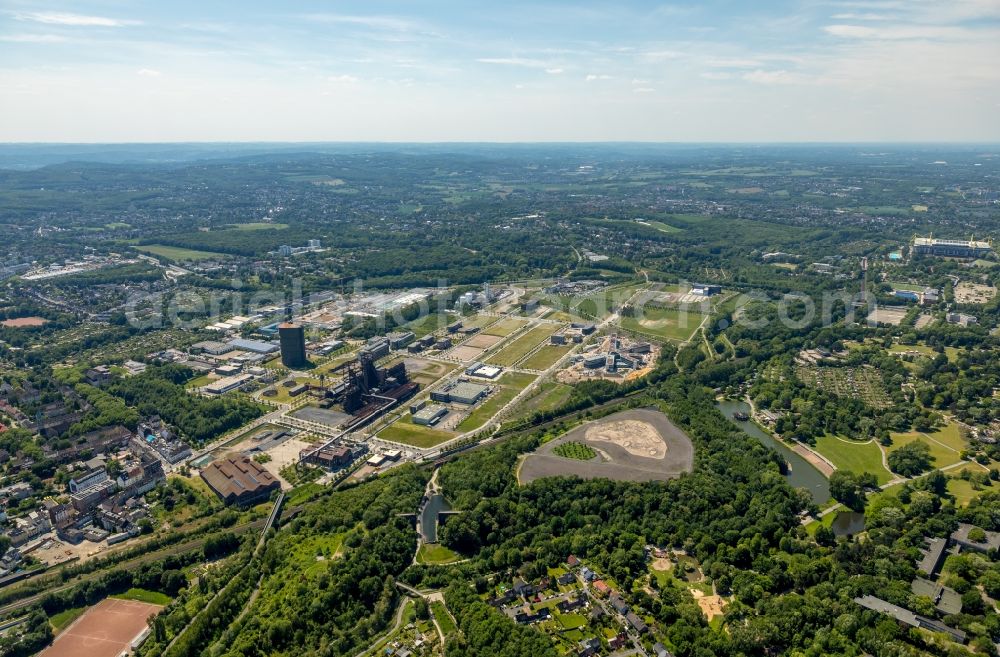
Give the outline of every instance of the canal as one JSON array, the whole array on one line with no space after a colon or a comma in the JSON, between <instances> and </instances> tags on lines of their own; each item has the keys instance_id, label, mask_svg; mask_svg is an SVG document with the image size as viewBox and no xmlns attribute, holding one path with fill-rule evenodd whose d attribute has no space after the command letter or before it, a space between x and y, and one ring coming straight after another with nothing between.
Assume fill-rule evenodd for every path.
<instances>
[{"instance_id":1,"label":"canal","mask_svg":"<svg viewBox=\"0 0 1000 657\"><path fill-rule=\"evenodd\" d=\"M422 536L425 543L437 543L437 538L438 520L440 512L452 510L450 506L443 495L440 493L433 493L423 508L421 516L421 524Z\"/></svg>"},{"instance_id":2,"label":"canal","mask_svg":"<svg viewBox=\"0 0 1000 657\"><path fill-rule=\"evenodd\" d=\"M826 478L806 460L775 438L761 429L753 421L739 422L733 418L733 414L737 412L751 413L750 405L742 401L724 400L717 403L718 409L735 425L766 446L778 452L789 465L789 471L785 476L791 486L798 488L804 488L810 492L815 503L821 505L825 504L830 498L829 484Z\"/></svg>"}]
</instances>

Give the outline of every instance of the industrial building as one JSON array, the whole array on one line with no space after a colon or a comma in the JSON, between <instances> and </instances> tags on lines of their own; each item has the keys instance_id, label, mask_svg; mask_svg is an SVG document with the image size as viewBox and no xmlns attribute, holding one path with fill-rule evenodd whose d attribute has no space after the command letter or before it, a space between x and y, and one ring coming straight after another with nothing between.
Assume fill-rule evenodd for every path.
<instances>
[{"instance_id":1,"label":"industrial building","mask_svg":"<svg viewBox=\"0 0 1000 657\"><path fill-rule=\"evenodd\" d=\"M721 293L723 288L719 285L711 284L692 284L691 293L702 296L710 297Z\"/></svg>"},{"instance_id":2,"label":"industrial building","mask_svg":"<svg viewBox=\"0 0 1000 657\"><path fill-rule=\"evenodd\" d=\"M992 245L987 241L963 240L949 240L930 237L914 237L912 248L913 255L923 255L965 258L980 258L989 254L992 250Z\"/></svg>"},{"instance_id":3,"label":"industrial building","mask_svg":"<svg viewBox=\"0 0 1000 657\"><path fill-rule=\"evenodd\" d=\"M281 490L280 483L273 475L261 466L245 456L231 456L211 463L201 471L200 476L205 482L220 498L224 503L244 507L267 500L273 491Z\"/></svg>"},{"instance_id":4,"label":"industrial building","mask_svg":"<svg viewBox=\"0 0 1000 657\"><path fill-rule=\"evenodd\" d=\"M485 364L481 362L475 362L465 370L465 374L471 376L475 376L492 380L498 378L503 371L501 367Z\"/></svg>"},{"instance_id":5,"label":"industrial building","mask_svg":"<svg viewBox=\"0 0 1000 657\"><path fill-rule=\"evenodd\" d=\"M286 322L279 325L278 329L279 335L281 358L283 365L290 368L301 368L307 365L304 328L296 324Z\"/></svg>"},{"instance_id":6,"label":"industrial building","mask_svg":"<svg viewBox=\"0 0 1000 657\"><path fill-rule=\"evenodd\" d=\"M370 355L373 360L377 360L389 354L390 350L390 341L385 337L372 337L360 351L362 353Z\"/></svg>"},{"instance_id":7,"label":"industrial building","mask_svg":"<svg viewBox=\"0 0 1000 657\"><path fill-rule=\"evenodd\" d=\"M346 447L341 445L329 445L318 449L308 449L300 451L300 460L304 462L319 466L331 470L338 470L351 464L354 458L352 451Z\"/></svg>"},{"instance_id":8,"label":"industrial building","mask_svg":"<svg viewBox=\"0 0 1000 657\"><path fill-rule=\"evenodd\" d=\"M208 384L202 387L203 391L209 394L220 395L236 389L253 380L254 376L247 374L239 374L239 375L222 378Z\"/></svg>"},{"instance_id":9,"label":"industrial building","mask_svg":"<svg viewBox=\"0 0 1000 657\"><path fill-rule=\"evenodd\" d=\"M233 351L234 347L231 345L217 341L207 340L195 343L190 348L190 353L206 353L212 355L221 355Z\"/></svg>"},{"instance_id":10,"label":"industrial building","mask_svg":"<svg viewBox=\"0 0 1000 657\"><path fill-rule=\"evenodd\" d=\"M412 420L414 424L425 426L431 426L435 424L448 414L448 409L444 406L435 404L430 406L425 407L412 414Z\"/></svg>"},{"instance_id":11,"label":"industrial building","mask_svg":"<svg viewBox=\"0 0 1000 657\"><path fill-rule=\"evenodd\" d=\"M229 341L229 345L234 349L242 351L247 351L260 354L271 354L279 351L280 347L276 344L253 340L238 338Z\"/></svg>"},{"instance_id":12,"label":"industrial building","mask_svg":"<svg viewBox=\"0 0 1000 657\"><path fill-rule=\"evenodd\" d=\"M396 332L387 334L385 339L388 339L390 348L393 350L399 350L414 341L416 335L411 331L406 331L404 332Z\"/></svg>"},{"instance_id":13,"label":"industrial building","mask_svg":"<svg viewBox=\"0 0 1000 657\"><path fill-rule=\"evenodd\" d=\"M440 390L431 392L431 400L446 403L451 402L469 405L473 405L488 394L489 390L488 386L473 383L461 380Z\"/></svg>"},{"instance_id":14,"label":"industrial building","mask_svg":"<svg viewBox=\"0 0 1000 657\"><path fill-rule=\"evenodd\" d=\"M399 362L387 368L375 366L375 357L363 349L356 360L349 361L331 370L330 374L346 371L343 379L338 385L323 392L325 399L341 404L345 412L352 414L358 419L374 417L378 414L412 397L419 388L419 384L409 381L404 362Z\"/></svg>"}]
</instances>

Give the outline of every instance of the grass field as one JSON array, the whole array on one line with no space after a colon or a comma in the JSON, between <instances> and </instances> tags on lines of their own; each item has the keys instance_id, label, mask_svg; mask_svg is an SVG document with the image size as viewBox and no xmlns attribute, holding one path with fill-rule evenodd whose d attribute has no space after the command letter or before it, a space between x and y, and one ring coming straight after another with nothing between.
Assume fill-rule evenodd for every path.
<instances>
[{"instance_id":1,"label":"grass field","mask_svg":"<svg viewBox=\"0 0 1000 657\"><path fill-rule=\"evenodd\" d=\"M657 221L648 221L647 224L661 231L666 233L670 233L681 232L682 229Z\"/></svg>"},{"instance_id":2,"label":"grass field","mask_svg":"<svg viewBox=\"0 0 1000 657\"><path fill-rule=\"evenodd\" d=\"M923 434L916 432L891 434L892 445L888 447L888 453L893 452L906 445L919 440L929 446L933 467L941 468L961 461L960 452L964 447L964 442L958 433L957 427L950 425L953 429L946 427L944 431L933 434Z\"/></svg>"},{"instance_id":3,"label":"grass field","mask_svg":"<svg viewBox=\"0 0 1000 657\"><path fill-rule=\"evenodd\" d=\"M526 359L520 364L523 368L543 371L554 364L567 353L570 351L571 347L558 345L545 345Z\"/></svg>"},{"instance_id":4,"label":"grass field","mask_svg":"<svg viewBox=\"0 0 1000 657\"><path fill-rule=\"evenodd\" d=\"M49 617L49 622L55 634L57 634L63 629L68 626L86 611L89 607L79 607L65 610Z\"/></svg>"},{"instance_id":5,"label":"grass field","mask_svg":"<svg viewBox=\"0 0 1000 657\"><path fill-rule=\"evenodd\" d=\"M868 472L876 476L879 484L884 484L891 480L893 475L882 465L882 455L878 444L874 442L863 443L846 441L836 437L827 435L817 439L815 449L833 463L837 468L856 473Z\"/></svg>"},{"instance_id":6,"label":"grass field","mask_svg":"<svg viewBox=\"0 0 1000 657\"><path fill-rule=\"evenodd\" d=\"M502 319L498 321L482 331L483 334L504 337L508 336L527 323L523 320L509 319Z\"/></svg>"},{"instance_id":7,"label":"grass field","mask_svg":"<svg viewBox=\"0 0 1000 657\"><path fill-rule=\"evenodd\" d=\"M487 359L487 362L504 366L510 366L516 363L544 341L559 328L556 324L544 324L533 328Z\"/></svg>"},{"instance_id":8,"label":"grass field","mask_svg":"<svg viewBox=\"0 0 1000 657\"><path fill-rule=\"evenodd\" d=\"M430 604L430 608L442 632L446 637L455 633L457 629L454 621L451 617L443 603L439 601L435 601Z\"/></svg>"},{"instance_id":9,"label":"grass field","mask_svg":"<svg viewBox=\"0 0 1000 657\"><path fill-rule=\"evenodd\" d=\"M406 414L394 423L379 432L378 437L387 440L401 443L421 448L429 448L456 437L454 433L414 424L411 419L411 415Z\"/></svg>"},{"instance_id":10,"label":"grass field","mask_svg":"<svg viewBox=\"0 0 1000 657\"><path fill-rule=\"evenodd\" d=\"M165 606L171 602L172 598L162 593L138 588L131 588L124 593L110 596L117 599L130 600Z\"/></svg>"},{"instance_id":11,"label":"grass field","mask_svg":"<svg viewBox=\"0 0 1000 657\"><path fill-rule=\"evenodd\" d=\"M967 470L977 474L985 471L981 468L971 464L948 471L949 479L947 486L948 492L955 497L955 504L958 506L966 506L975 498L987 492L993 492L997 490L995 486L983 487L976 485L969 481L959 478L960 473Z\"/></svg>"},{"instance_id":12,"label":"grass field","mask_svg":"<svg viewBox=\"0 0 1000 657\"><path fill-rule=\"evenodd\" d=\"M536 377L532 375L509 372L500 377L501 389L495 392L484 402L474 410L458 425L457 429L462 432L472 430L482 425L514 398L517 394L531 383Z\"/></svg>"},{"instance_id":13,"label":"grass field","mask_svg":"<svg viewBox=\"0 0 1000 657\"><path fill-rule=\"evenodd\" d=\"M633 317L623 317L620 321L622 328L651 336L681 342L688 340L700 326L705 316L697 312L653 307L644 307L641 318Z\"/></svg>"},{"instance_id":14,"label":"grass field","mask_svg":"<svg viewBox=\"0 0 1000 657\"><path fill-rule=\"evenodd\" d=\"M160 245L152 245L134 246L133 249L146 253L163 257L175 261L193 261L224 257L228 257L226 254Z\"/></svg>"},{"instance_id":15,"label":"grass field","mask_svg":"<svg viewBox=\"0 0 1000 657\"><path fill-rule=\"evenodd\" d=\"M571 441L559 445L554 448L553 452L561 457L585 461L592 459L596 456L595 450L585 444L573 441Z\"/></svg>"},{"instance_id":16,"label":"grass field","mask_svg":"<svg viewBox=\"0 0 1000 657\"><path fill-rule=\"evenodd\" d=\"M455 320L455 316L448 314L429 313L429 314L407 323L405 328L414 332L415 336L419 339L440 329L444 329L447 325Z\"/></svg>"},{"instance_id":17,"label":"grass field","mask_svg":"<svg viewBox=\"0 0 1000 657\"><path fill-rule=\"evenodd\" d=\"M536 393L521 404L515 416L526 416L537 411L548 411L559 407L568 400L573 390L572 386L552 381L542 382L536 389Z\"/></svg>"},{"instance_id":18,"label":"grass field","mask_svg":"<svg viewBox=\"0 0 1000 657\"><path fill-rule=\"evenodd\" d=\"M454 562L460 559L459 555L445 546L438 544L428 544L426 543L421 545L416 557L418 563L434 565L440 565Z\"/></svg>"},{"instance_id":19,"label":"grass field","mask_svg":"<svg viewBox=\"0 0 1000 657\"><path fill-rule=\"evenodd\" d=\"M567 630L578 629L586 626L587 620L585 617L579 614L568 613L566 614L558 614L556 617L560 625Z\"/></svg>"}]
</instances>

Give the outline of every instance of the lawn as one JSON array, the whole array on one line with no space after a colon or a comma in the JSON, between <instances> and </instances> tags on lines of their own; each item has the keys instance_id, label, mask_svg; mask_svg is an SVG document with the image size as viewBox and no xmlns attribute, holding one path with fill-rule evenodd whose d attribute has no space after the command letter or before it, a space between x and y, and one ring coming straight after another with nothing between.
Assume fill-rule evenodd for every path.
<instances>
[{"instance_id":1,"label":"lawn","mask_svg":"<svg viewBox=\"0 0 1000 657\"><path fill-rule=\"evenodd\" d=\"M526 369L538 370L543 371L555 364L561 358L570 351L571 347L558 345L544 345L540 349L524 360L521 366Z\"/></svg>"},{"instance_id":2,"label":"lawn","mask_svg":"<svg viewBox=\"0 0 1000 657\"><path fill-rule=\"evenodd\" d=\"M569 398L573 391L572 386L552 381L545 381L535 389L536 393L519 406L516 416L525 417L535 412L542 412L552 410L564 404Z\"/></svg>"},{"instance_id":3,"label":"lawn","mask_svg":"<svg viewBox=\"0 0 1000 657\"><path fill-rule=\"evenodd\" d=\"M486 360L487 362L504 366L510 366L515 364L548 338L553 333L560 327L554 324L544 324L535 327L525 333Z\"/></svg>"},{"instance_id":4,"label":"lawn","mask_svg":"<svg viewBox=\"0 0 1000 657\"><path fill-rule=\"evenodd\" d=\"M172 598L162 593L138 588L131 588L124 593L111 596L113 598L125 600L131 600L165 606L171 602Z\"/></svg>"},{"instance_id":5,"label":"lawn","mask_svg":"<svg viewBox=\"0 0 1000 657\"><path fill-rule=\"evenodd\" d=\"M833 436L827 435L817 439L815 449L833 463L837 469L841 469L856 473L869 472L876 476L879 484L884 484L891 480L893 476L882 464L882 453L877 443L873 442L864 443L848 441Z\"/></svg>"},{"instance_id":6,"label":"lawn","mask_svg":"<svg viewBox=\"0 0 1000 657\"><path fill-rule=\"evenodd\" d=\"M431 610L442 632L446 637L456 632L457 628L447 609L444 604L439 601L435 601L430 604Z\"/></svg>"},{"instance_id":7,"label":"lawn","mask_svg":"<svg viewBox=\"0 0 1000 657\"><path fill-rule=\"evenodd\" d=\"M587 619L583 616L579 614L568 613L566 614L558 614L556 617L558 621L563 628L569 630L585 627L587 623Z\"/></svg>"},{"instance_id":8,"label":"lawn","mask_svg":"<svg viewBox=\"0 0 1000 657\"><path fill-rule=\"evenodd\" d=\"M467 416L456 428L460 431L468 431L477 428L485 423L491 418L504 406L536 378L533 375L509 372L501 377L500 381L502 385L500 390L495 392Z\"/></svg>"},{"instance_id":9,"label":"lawn","mask_svg":"<svg viewBox=\"0 0 1000 657\"><path fill-rule=\"evenodd\" d=\"M945 435L945 441L938 437L939 433L926 435L917 432L891 434L892 445L887 448L889 453L894 452L905 445L920 440L929 447L932 463L936 469L960 462L960 450L952 448L945 442L951 438ZM955 430L955 438L960 440Z\"/></svg>"},{"instance_id":10,"label":"lawn","mask_svg":"<svg viewBox=\"0 0 1000 657\"><path fill-rule=\"evenodd\" d=\"M505 337L513 333L527 323L523 320L513 319L500 319L481 332L484 334L496 336Z\"/></svg>"},{"instance_id":11,"label":"lawn","mask_svg":"<svg viewBox=\"0 0 1000 657\"><path fill-rule=\"evenodd\" d=\"M459 560L460 556L455 552L444 546L436 543L433 544L423 543L418 551L416 559L418 563L433 565L441 565L451 563Z\"/></svg>"},{"instance_id":12,"label":"lawn","mask_svg":"<svg viewBox=\"0 0 1000 657\"><path fill-rule=\"evenodd\" d=\"M620 323L623 328L646 335L681 342L688 340L701 325L705 317L701 313L673 308L668 309L664 308L646 306L641 310L642 317L622 317Z\"/></svg>"},{"instance_id":13,"label":"lawn","mask_svg":"<svg viewBox=\"0 0 1000 657\"><path fill-rule=\"evenodd\" d=\"M164 257L170 260L179 261L193 261L224 257L229 257L225 254L163 245L151 244L153 245L134 246L133 248L139 251L153 255Z\"/></svg>"},{"instance_id":14,"label":"lawn","mask_svg":"<svg viewBox=\"0 0 1000 657\"><path fill-rule=\"evenodd\" d=\"M977 489L972 482L959 478L962 471L967 470L971 472L980 473L985 472L982 468L972 465L968 465L963 467L948 471L949 476L949 480L947 484L947 489L950 494L954 496L956 506L967 506L972 500L986 492L990 492L996 489L992 487L984 488L981 487Z\"/></svg>"},{"instance_id":15,"label":"lawn","mask_svg":"<svg viewBox=\"0 0 1000 657\"><path fill-rule=\"evenodd\" d=\"M412 422L411 416L407 414L389 426L381 430L377 435L382 439L405 444L420 448L430 448L454 438L457 434L450 432L436 429L421 425L417 425Z\"/></svg>"},{"instance_id":16,"label":"lawn","mask_svg":"<svg viewBox=\"0 0 1000 657\"><path fill-rule=\"evenodd\" d=\"M582 443L571 441L556 446L552 451L557 455L566 458L584 461L593 459L597 454L594 449Z\"/></svg>"},{"instance_id":17,"label":"lawn","mask_svg":"<svg viewBox=\"0 0 1000 657\"><path fill-rule=\"evenodd\" d=\"M66 627L82 615L89 607L78 607L65 610L49 617L49 622L52 627L55 634L57 634Z\"/></svg>"}]
</instances>

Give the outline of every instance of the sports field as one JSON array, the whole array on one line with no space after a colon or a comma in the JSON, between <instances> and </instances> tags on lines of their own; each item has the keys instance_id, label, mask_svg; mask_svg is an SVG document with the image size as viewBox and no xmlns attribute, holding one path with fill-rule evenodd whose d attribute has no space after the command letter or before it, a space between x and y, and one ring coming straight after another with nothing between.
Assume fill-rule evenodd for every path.
<instances>
[{"instance_id":1,"label":"sports field","mask_svg":"<svg viewBox=\"0 0 1000 657\"><path fill-rule=\"evenodd\" d=\"M147 619L161 610L163 606L139 601L108 598L92 607L54 639L53 644L40 653L38 657L116 657L124 652L130 645L147 627Z\"/></svg>"},{"instance_id":2,"label":"sports field","mask_svg":"<svg viewBox=\"0 0 1000 657\"><path fill-rule=\"evenodd\" d=\"M622 317L621 324L623 328L653 337L657 337L680 342L687 341L701 325L704 320L705 316L697 312L670 308L648 307L642 308L638 317Z\"/></svg>"}]
</instances>

